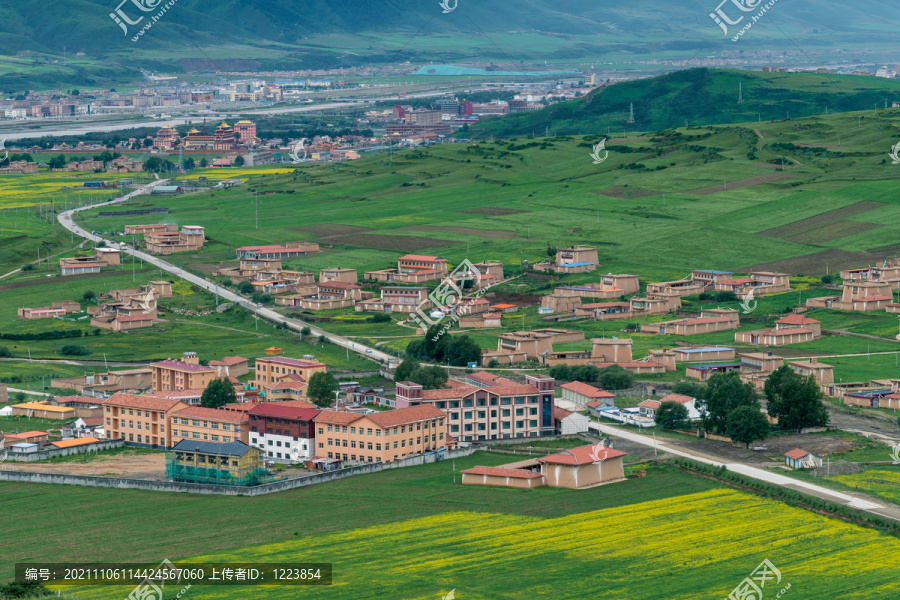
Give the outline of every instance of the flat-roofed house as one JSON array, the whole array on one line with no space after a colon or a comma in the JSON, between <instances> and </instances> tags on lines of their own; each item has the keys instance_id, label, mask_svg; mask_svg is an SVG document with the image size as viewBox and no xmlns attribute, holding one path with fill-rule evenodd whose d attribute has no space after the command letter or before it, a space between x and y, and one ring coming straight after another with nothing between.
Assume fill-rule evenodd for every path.
<instances>
[{"instance_id":1,"label":"flat-roofed house","mask_svg":"<svg viewBox=\"0 0 900 600\"><path fill-rule=\"evenodd\" d=\"M696 282L689 278L672 281L653 283L647 284L646 291L647 295L660 294L674 294L683 297L697 295L705 291L706 285Z\"/></svg>"},{"instance_id":2,"label":"flat-roofed house","mask_svg":"<svg viewBox=\"0 0 900 600\"><path fill-rule=\"evenodd\" d=\"M817 337L813 330L800 327L787 327L779 329L741 331L735 332L735 342L760 346L781 346L812 341Z\"/></svg>"},{"instance_id":3,"label":"flat-roofed house","mask_svg":"<svg viewBox=\"0 0 900 600\"><path fill-rule=\"evenodd\" d=\"M221 360L215 360L209 361L208 366L217 370L217 378L230 377L239 377L249 373L249 359L238 356L233 357L225 357Z\"/></svg>"},{"instance_id":4,"label":"flat-roofed house","mask_svg":"<svg viewBox=\"0 0 900 600\"><path fill-rule=\"evenodd\" d=\"M535 264L534 269L538 271L554 271L564 273L577 273L592 272L598 269L599 263L598 253L596 247L578 246L573 246L557 250L556 259L554 263L547 262Z\"/></svg>"},{"instance_id":5,"label":"flat-roofed house","mask_svg":"<svg viewBox=\"0 0 900 600\"><path fill-rule=\"evenodd\" d=\"M784 358L780 356L775 355L771 352L757 352L755 353L742 353L738 354L741 364L740 376L742 381L746 382L753 383L757 389L762 389L767 378L773 372L784 364Z\"/></svg>"},{"instance_id":6,"label":"flat-roofed house","mask_svg":"<svg viewBox=\"0 0 900 600\"><path fill-rule=\"evenodd\" d=\"M449 273L449 265L448 260L437 256L407 254L399 258L397 268L386 269L366 272L364 276L366 280L370 280L399 283L416 284L443 279ZM502 279L502 263L500 269Z\"/></svg>"},{"instance_id":7,"label":"flat-roofed house","mask_svg":"<svg viewBox=\"0 0 900 600\"><path fill-rule=\"evenodd\" d=\"M776 329L788 329L803 328L813 331L815 337L821 337L821 322L805 315L795 313L786 316L776 321Z\"/></svg>"},{"instance_id":8,"label":"flat-roofed house","mask_svg":"<svg viewBox=\"0 0 900 600\"><path fill-rule=\"evenodd\" d=\"M359 302L354 309L359 312L413 313L420 304L424 310L431 307L432 303L428 298L428 288L424 287L394 286L381 286L381 297Z\"/></svg>"},{"instance_id":9,"label":"flat-roofed house","mask_svg":"<svg viewBox=\"0 0 900 600\"><path fill-rule=\"evenodd\" d=\"M713 317L690 318L671 321L646 324L641 325L641 332L665 335L675 335L686 336L710 333L718 331L738 329L738 321L725 316Z\"/></svg>"},{"instance_id":10,"label":"flat-roofed house","mask_svg":"<svg viewBox=\"0 0 900 600\"><path fill-rule=\"evenodd\" d=\"M828 308L838 310L861 312L871 312L885 310L893 303L893 297L892 284L886 281L874 281L859 280L855 281L843 281L842 297L830 296L811 298L806 301L806 306L814 308Z\"/></svg>"},{"instance_id":11,"label":"flat-roofed house","mask_svg":"<svg viewBox=\"0 0 900 600\"><path fill-rule=\"evenodd\" d=\"M677 362L695 362L722 361L733 360L735 357L735 351L732 347L714 347L682 348L673 349Z\"/></svg>"},{"instance_id":12,"label":"flat-roofed house","mask_svg":"<svg viewBox=\"0 0 900 600\"><path fill-rule=\"evenodd\" d=\"M292 259L301 258L310 253L320 251L319 244L311 242L290 242L283 244L274 244L254 246L247 246L236 248L237 259L249 258L258 259Z\"/></svg>"},{"instance_id":13,"label":"flat-roofed house","mask_svg":"<svg viewBox=\"0 0 900 600\"><path fill-rule=\"evenodd\" d=\"M691 281L696 284L702 285L707 289L713 289L716 282L722 279L730 278L731 272L712 270L693 270L691 276Z\"/></svg>"},{"instance_id":14,"label":"flat-roofed house","mask_svg":"<svg viewBox=\"0 0 900 600\"><path fill-rule=\"evenodd\" d=\"M813 376L817 384L821 386L827 386L834 383L834 367L820 362L814 357L807 360L798 360L794 361L786 360L785 364L798 374L804 377Z\"/></svg>"}]
</instances>

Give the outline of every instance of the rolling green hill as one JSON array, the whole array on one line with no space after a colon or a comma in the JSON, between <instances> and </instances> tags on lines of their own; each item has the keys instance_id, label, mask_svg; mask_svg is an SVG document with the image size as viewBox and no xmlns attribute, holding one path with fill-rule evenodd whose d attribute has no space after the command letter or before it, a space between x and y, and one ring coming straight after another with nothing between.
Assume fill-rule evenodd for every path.
<instances>
[{"instance_id":1,"label":"rolling green hill","mask_svg":"<svg viewBox=\"0 0 900 600\"><path fill-rule=\"evenodd\" d=\"M521 61L578 61L612 65L632 62L640 70L654 69L651 60L676 58L691 61L701 56L783 51L792 55L789 61L819 61L817 54L841 52L843 58L863 64L891 59L900 22L900 6L882 0L864 0L850 4L829 0L818 1L814 8L801 0L783 0L736 45L708 18L716 3L698 3L676 9L664 0L624 3L607 0L524 0L513 2L460 0L456 11L443 15L437 0L409 3L392 0L361 2L357 0L237 1L178 0L136 43L131 39L142 23L122 31L110 16L121 0L75 0L48 4L42 0L21 0L0 5L0 90L18 90L69 82L84 86L134 79L140 68L176 72L204 65L206 70L326 68L370 63L491 61L509 64ZM131 20L155 14L163 0L135 0L120 5ZM777 56L759 54L759 64L767 64ZM149 7L149 13L138 10L137 3Z\"/></svg>"},{"instance_id":2,"label":"rolling green hill","mask_svg":"<svg viewBox=\"0 0 900 600\"><path fill-rule=\"evenodd\" d=\"M532 262L546 257L548 245L590 244L599 246L603 271L636 272L644 279L680 277L697 267L736 270L764 266L806 276L895 256L900 229L900 207L895 193L900 167L892 164L886 152L900 135L900 108L792 120L739 125L684 128L607 141L608 159L596 166L588 154L601 137L528 139L435 146L367 157L344 164L285 166L240 172L248 184L234 189L175 198L141 199L142 204L170 207L169 222L204 225L212 241L201 253L173 256L171 260L201 271L234 259L236 246L306 239L320 242L328 251L296 262L292 267L313 270L337 265L365 270L388 267L406 252L442 255L455 263L464 258L500 260L516 273L522 257ZM116 231L141 219L100 219L88 215L83 221L87 230ZM227 172L215 170L191 174L225 177ZM271 193L259 196L257 230L255 191Z\"/></svg>"},{"instance_id":3,"label":"rolling green hill","mask_svg":"<svg viewBox=\"0 0 900 600\"><path fill-rule=\"evenodd\" d=\"M544 132L547 127L558 134L569 135L593 133L632 131L655 131L684 125L686 120L691 126L776 120L839 112L868 110L900 99L900 81L872 77L805 73L777 73L714 69L688 69L657 77L625 82L599 89L584 97L533 112L510 115L501 119L488 119L473 128L482 135L506 137L529 135L533 132ZM634 123L628 123L632 102L634 107ZM739 94L744 101L738 104Z\"/></svg>"}]
</instances>

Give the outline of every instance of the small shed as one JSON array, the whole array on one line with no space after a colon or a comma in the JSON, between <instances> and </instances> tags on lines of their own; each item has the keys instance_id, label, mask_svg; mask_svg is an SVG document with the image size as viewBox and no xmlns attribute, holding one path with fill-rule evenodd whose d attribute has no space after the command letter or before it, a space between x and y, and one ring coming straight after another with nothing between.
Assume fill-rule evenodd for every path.
<instances>
[{"instance_id":1,"label":"small shed","mask_svg":"<svg viewBox=\"0 0 900 600\"><path fill-rule=\"evenodd\" d=\"M39 451L39 445L35 443L23 443L10 444L9 449L11 453L18 454L25 454Z\"/></svg>"},{"instance_id":2,"label":"small shed","mask_svg":"<svg viewBox=\"0 0 900 600\"><path fill-rule=\"evenodd\" d=\"M572 412L564 409L558 406L554 406L553 411L553 415L554 423L557 434L564 435L575 435L581 433L587 433L589 430L590 420L586 415L576 412Z\"/></svg>"},{"instance_id":3,"label":"small shed","mask_svg":"<svg viewBox=\"0 0 900 600\"><path fill-rule=\"evenodd\" d=\"M818 468L822 466L823 462L822 458L802 449L796 448L784 454L785 458L785 463L789 466L795 469L804 468Z\"/></svg>"}]
</instances>

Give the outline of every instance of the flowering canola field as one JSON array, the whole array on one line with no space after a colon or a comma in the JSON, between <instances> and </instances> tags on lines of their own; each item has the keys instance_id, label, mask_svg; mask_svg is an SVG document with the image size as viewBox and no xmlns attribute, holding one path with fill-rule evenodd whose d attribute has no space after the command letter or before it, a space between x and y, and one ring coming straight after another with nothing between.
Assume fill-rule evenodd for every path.
<instances>
[{"instance_id":1,"label":"flowering canola field","mask_svg":"<svg viewBox=\"0 0 900 600\"><path fill-rule=\"evenodd\" d=\"M70 203L76 200L82 202L92 197L107 199L116 196L116 190L98 189L86 190L60 189L64 187L80 186L86 181L111 181L126 177L122 175L87 173L54 173L40 172L35 174L0 174L0 210L5 210L59 202L62 206L67 197Z\"/></svg>"},{"instance_id":2,"label":"flowering canola field","mask_svg":"<svg viewBox=\"0 0 900 600\"><path fill-rule=\"evenodd\" d=\"M550 519L497 514L455 512L278 543L193 558L188 562L330 562L334 564L333 586L191 587L191 599L246 598L289 599L293 598L438 600L454 588L457 600L549 598L558 599L661 600L723 600L767 558L781 572L781 582L770 581L763 591L767 600L791 584L780 600L900 598L900 581L896 576L900 553L899 539L733 490L714 490L707 492ZM74 589L80 598L124 598L120 587ZM167 599L181 587L165 590Z\"/></svg>"}]
</instances>

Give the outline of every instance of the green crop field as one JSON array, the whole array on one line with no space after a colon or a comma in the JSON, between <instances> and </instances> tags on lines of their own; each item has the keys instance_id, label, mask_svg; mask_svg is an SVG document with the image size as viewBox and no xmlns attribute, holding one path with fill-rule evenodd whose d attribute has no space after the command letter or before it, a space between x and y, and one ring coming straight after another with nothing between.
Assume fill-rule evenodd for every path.
<instances>
[{"instance_id":1,"label":"green crop field","mask_svg":"<svg viewBox=\"0 0 900 600\"><path fill-rule=\"evenodd\" d=\"M477 465L496 465L510 462L510 455L479 452L469 457L427 465L379 472L259 497L202 496L80 487L2 483L0 497L6 516L16 514L16 519L1 518L7 535L35 537L45 541L39 545L15 545L0 555L0 580L11 578L13 563L31 559L54 562L83 560L108 561L153 561L219 551L234 551L246 546L293 540L315 540L319 535L462 510L523 516L527 518L556 518L649 500L670 498L719 488L715 482L686 474L679 469L666 466L652 469L645 478L630 480L627 486L603 486L587 490L543 489L528 491L453 484L453 464L458 472Z\"/></svg>"}]
</instances>

